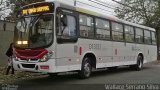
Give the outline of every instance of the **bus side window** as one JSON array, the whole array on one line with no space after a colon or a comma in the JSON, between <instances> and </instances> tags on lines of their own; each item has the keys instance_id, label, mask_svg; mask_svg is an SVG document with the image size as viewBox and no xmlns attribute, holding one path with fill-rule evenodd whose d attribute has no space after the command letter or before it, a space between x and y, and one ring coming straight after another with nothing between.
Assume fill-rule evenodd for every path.
<instances>
[{"instance_id":1,"label":"bus side window","mask_svg":"<svg viewBox=\"0 0 160 90\"><path fill-rule=\"evenodd\" d=\"M61 15L61 23L63 27L67 27L67 15Z\"/></svg>"},{"instance_id":2,"label":"bus side window","mask_svg":"<svg viewBox=\"0 0 160 90\"><path fill-rule=\"evenodd\" d=\"M134 42L134 28L131 26L125 25L124 28L125 34L125 38L126 42Z\"/></svg>"},{"instance_id":3,"label":"bus side window","mask_svg":"<svg viewBox=\"0 0 160 90\"><path fill-rule=\"evenodd\" d=\"M152 40L152 44L155 45L156 45L156 37L155 32L151 32Z\"/></svg>"},{"instance_id":4,"label":"bus side window","mask_svg":"<svg viewBox=\"0 0 160 90\"><path fill-rule=\"evenodd\" d=\"M94 26L93 17L92 17L85 15L80 14L79 17L80 31L80 36L86 38L94 38Z\"/></svg>"},{"instance_id":5,"label":"bus side window","mask_svg":"<svg viewBox=\"0 0 160 90\"><path fill-rule=\"evenodd\" d=\"M144 30L144 40L145 44L151 44L152 43L151 39L151 35L150 31L146 30Z\"/></svg>"},{"instance_id":6,"label":"bus side window","mask_svg":"<svg viewBox=\"0 0 160 90\"><path fill-rule=\"evenodd\" d=\"M124 41L123 34L123 25L119 23L113 22L112 23L112 36L113 40L120 41Z\"/></svg>"},{"instance_id":7,"label":"bus side window","mask_svg":"<svg viewBox=\"0 0 160 90\"><path fill-rule=\"evenodd\" d=\"M60 14L60 21L59 19L60 25L60 30L59 31L60 35L62 35L67 26L67 16L62 14Z\"/></svg>"},{"instance_id":8,"label":"bus side window","mask_svg":"<svg viewBox=\"0 0 160 90\"><path fill-rule=\"evenodd\" d=\"M143 29L137 28L135 30L135 39L137 43L143 43Z\"/></svg>"},{"instance_id":9,"label":"bus side window","mask_svg":"<svg viewBox=\"0 0 160 90\"><path fill-rule=\"evenodd\" d=\"M61 29L61 32L62 36L72 37L73 35L73 37L76 36L76 20L74 16L68 15L61 15L61 21L60 19L61 25L60 23L61 27L60 25Z\"/></svg>"},{"instance_id":10,"label":"bus side window","mask_svg":"<svg viewBox=\"0 0 160 90\"><path fill-rule=\"evenodd\" d=\"M95 20L96 22L96 38L101 39L105 39L109 40L110 38L110 25L109 21L101 19L96 18Z\"/></svg>"}]
</instances>

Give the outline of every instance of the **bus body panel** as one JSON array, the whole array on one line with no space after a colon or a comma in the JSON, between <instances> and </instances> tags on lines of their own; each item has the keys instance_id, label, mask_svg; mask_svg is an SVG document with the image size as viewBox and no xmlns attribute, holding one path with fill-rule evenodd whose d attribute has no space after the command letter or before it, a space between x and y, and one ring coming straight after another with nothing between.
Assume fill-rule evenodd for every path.
<instances>
[{"instance_id":1,"label":"bus body panel","mask_svg":"<svg viewBox=\"0 0 160 90\"><path fill-rule=\"evenodd\" d=\"M78 38L77 42L73 43L63 43L61 44L57 43L57 38L56 29L57 31L56 22L56 13L55 13L54 22L54 40L52 45L46 50L50 51L54 51L54 53L51 59L50 59L46 62L38 62L34 63L26 62L22 62L15 60L13 60L14 65L13 63L15 69L18 70L36 72L42 72L53 73L70 71L81 70L82 62L87 53L91 53L95 55L96 59L96 69L101 68L111 67L125 65L133 65L137 63L137 58L140 53L144 56L144 63L145 63L157 60L156 59L157 54L156 53L157 47L154 45L139 44L135 42L133 43L129 43L125 41L122 42L110 40L96 40L96 37L92 38L83 38L79 35ZM120 22L124 24L128 24L136 27L140 27L145 29L149 29L150 31L154 31L154 29L144 26L120 20L116 18L110 18L106 15L102 15L100 11L98 10L96 14L95 18L100 17L106 19L108 19L111 23L113 19L114 23L116 21ZM60 7L68 9L73 8L71 9L80 14L86 12L81 10L84 9L80 3L78 4L77 2L77 6L78 7L74 6L74 2L70 2L73 4L70 4L69 8L66 8L67 4L66 6L55 0L55 12L56 12L57 8ZM32 68L24 68L23 69L22 64L34 64L40 68L40 65L47 65L49 66L49 70L36 70L36 67ZM95 9L92 7L85 7L86 5L83 6L87 9L92 11ZM88 13L84 13L86 14L94 16L94 15Z\"/></svg>"}]
</instances>

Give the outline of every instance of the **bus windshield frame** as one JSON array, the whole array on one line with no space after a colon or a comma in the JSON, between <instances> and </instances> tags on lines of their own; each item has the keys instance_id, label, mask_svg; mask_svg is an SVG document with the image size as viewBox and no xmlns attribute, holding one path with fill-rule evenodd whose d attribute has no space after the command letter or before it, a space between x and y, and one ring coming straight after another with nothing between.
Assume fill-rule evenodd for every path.
<instances>
[{"instance_id":1,"label":"bus windshield frame","mask_svg":"<svg viewBox=\"0 0 160 90\"><path fill-rule=\"evenodd\" d=\"M53 36L54 29L53 25L54 21L54 14L41 14L39 15L35 15L22 17L19 19L18 19L15 29L15 35L14 42L16 47L19 48L39 48L46 47L52 44L53 43L53 39L54 35Z\"/></svg>"},{"instance_id":2,"label":"bus windshield frame","mask_svg":"<svg viewBox=\"0 0 160 90\"><path fill-rule=\"evenodd\" d=\"M48 2L39 2L41 3L30 4L32 5L27 5L21 8L17 13L17 19L15 28L14 37L14 43L16 48L26 49L39 48L43 48L48 47L53 43L54 37L54 3Z\"/></svg>"}]
</instances>

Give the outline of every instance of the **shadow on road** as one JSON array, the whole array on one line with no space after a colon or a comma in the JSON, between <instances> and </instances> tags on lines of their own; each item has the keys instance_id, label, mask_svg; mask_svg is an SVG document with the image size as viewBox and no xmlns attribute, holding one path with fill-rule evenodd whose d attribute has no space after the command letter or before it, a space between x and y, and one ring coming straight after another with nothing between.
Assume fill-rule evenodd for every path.
<instances>
[{"instance_id":1,"label":"shadow on road","mask_svg":"<svg viewBox=\"0 0 160 90\"><path fill-rule=\"evenodd\" d=\"M52 78L47 75L34 76L36 77L32 79L16 81L14 84L19 86L19 89L17 90L106 90L105 87L105 83L98 84L94 84L94 82L100 81L100 82L105 79L111 78L110 80L112 80L112 78L125 75L130 74L134 74L138 72L139 74L139 71L134 71L127 67L121 67L115 70L100 70L92 73L91 77L87 79L79 79L79 78L77 73L71 74L63 74L59 75L55 78ZM151 69L153 69L153 67L143 67L145 68L141 71L147 71Z\"/></svg>"},{"instance_id":2,"label":"shadow on road","mask_svg":"<svg viewBox=\"0 0 160 90\"><path fill-rule=\"evenodd\" d=\"M136 71L129 69L131 68L125 67L121 67L115 70L100 70L92 73L91 77L87 79L79 79L78 75L77 73L63 74L57 76L53 78L48 76L49 75L45 75L35 76L36 77L32 79L24 80L16 81L15 84L35 84L42 85L51 84L55 85L60 84L68 84L68 81L70 85L70 82L73 82L74 85L74 82L85 81L85 80L96 79L100 77L104 77L111 76L118 74L128 73L132 72L130 73L134 72L138 72L140 71ZM143 70L145 70L148 69L146 70L153 68L151 67L144 67Z\"/></svg>"}]
</instances>

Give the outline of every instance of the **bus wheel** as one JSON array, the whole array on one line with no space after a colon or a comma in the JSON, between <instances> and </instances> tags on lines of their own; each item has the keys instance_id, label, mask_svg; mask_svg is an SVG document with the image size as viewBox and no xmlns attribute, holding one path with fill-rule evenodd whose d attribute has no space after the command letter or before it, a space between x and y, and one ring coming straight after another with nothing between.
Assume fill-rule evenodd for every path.
<instances>
[{"instance_id":1,"label":"bus wheel","mask_svg":"<svg viewBox=\"0 0 160 90\"><path fill-rule=\"evenodd\" d=\"M140 71L143 67L143 60L142 56L139 55L137 59L137 64L136 65L132 65L130 66L132 70L133 69L137 71Z\"/></svg>"},{"instance_id":2,"label":"bus wheel","mask_svg":"<svg viewBox=\"0 0 160 90\"><path fill-rule=\"evenodd\" d=\"M48 73L49 77L54 78L58 76L58 73Z\"/></svg>"},{"instance_id":3,"label":"bus wheel","mask_svg":"<svg viewBox=\"0 0 160 90\"><path fill-rule=\"evenodd\" d=\"M86 57L86 59L85 57L82 63L81 71L79 71L79 75L81 79L89 78L91 74L92 70L91 71L92 68L90 63L90 59Z\"/></svg>"}]
</instances>

